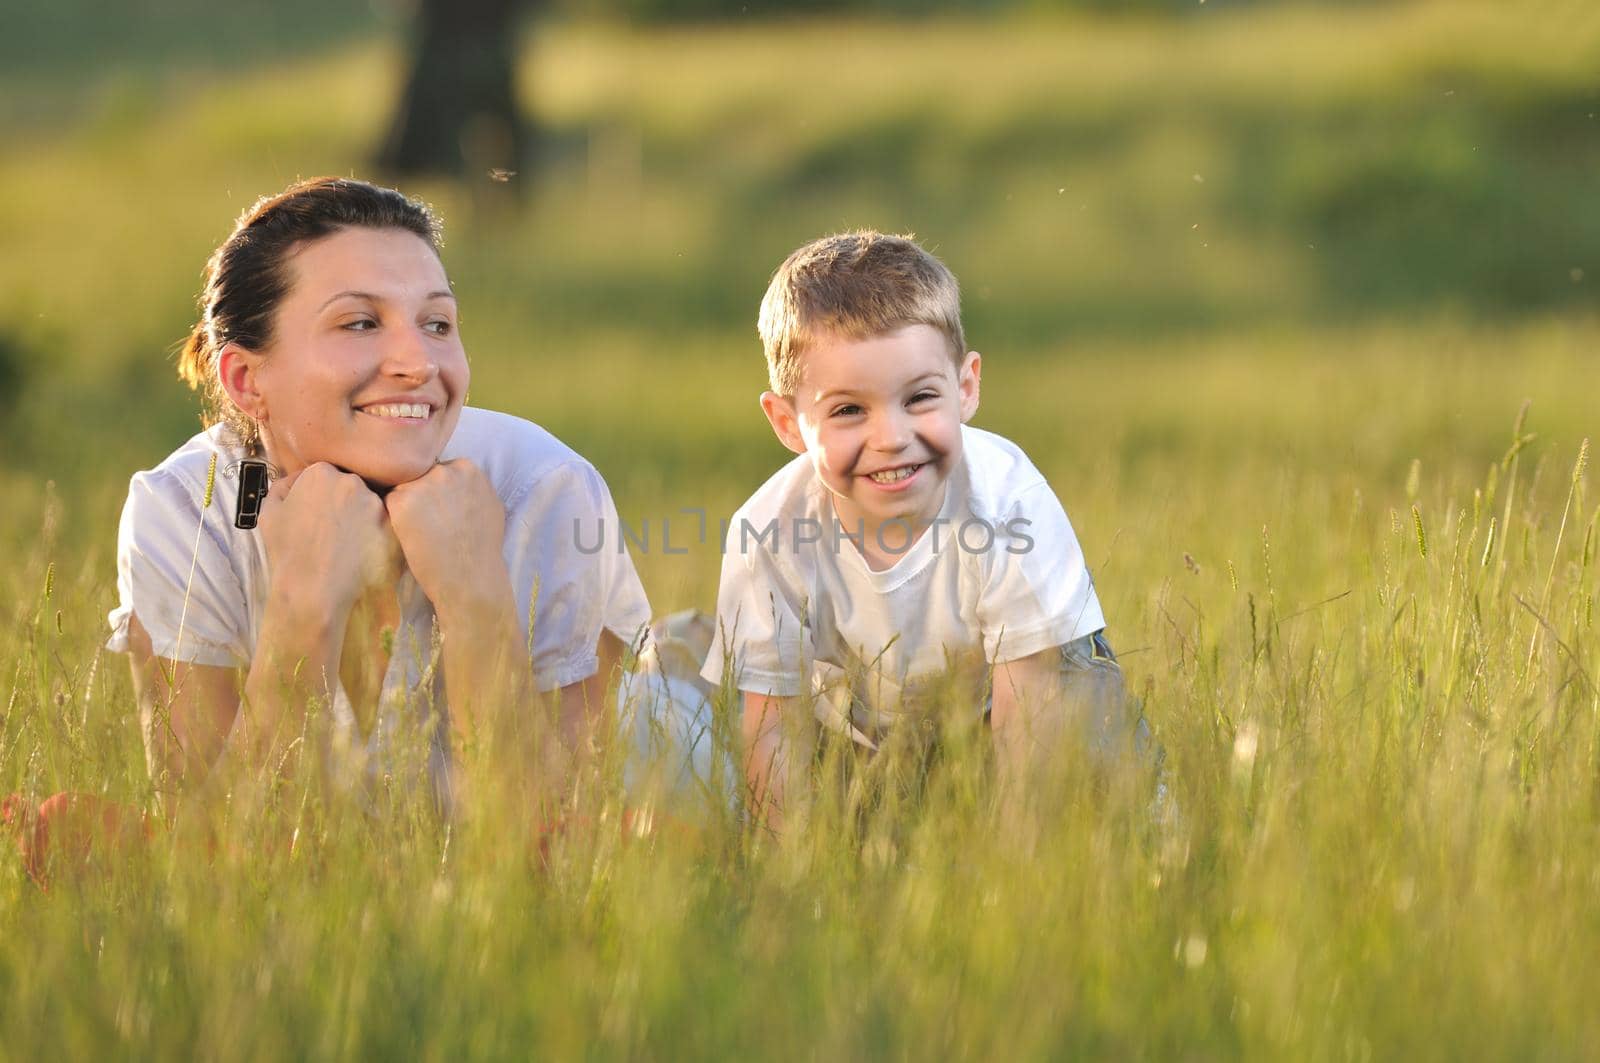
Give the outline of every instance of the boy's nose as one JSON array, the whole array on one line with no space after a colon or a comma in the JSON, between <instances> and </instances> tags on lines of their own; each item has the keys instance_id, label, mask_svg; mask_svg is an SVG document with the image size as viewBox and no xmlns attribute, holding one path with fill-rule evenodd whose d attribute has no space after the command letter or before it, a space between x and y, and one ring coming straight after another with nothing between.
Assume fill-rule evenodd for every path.
<instances>
[{"instance_id":1,"label":"boy's nose","mask_svg":"<svg viewBox=\"0 0 1600 1063\"><path fill-rule=\"evenodd\" d=\"M874 449L884 452L892 452L904 449L910 444L912 436L909 423L896 411L883 413L875 419L871 439Z\"/></svg>"}]
</instances>

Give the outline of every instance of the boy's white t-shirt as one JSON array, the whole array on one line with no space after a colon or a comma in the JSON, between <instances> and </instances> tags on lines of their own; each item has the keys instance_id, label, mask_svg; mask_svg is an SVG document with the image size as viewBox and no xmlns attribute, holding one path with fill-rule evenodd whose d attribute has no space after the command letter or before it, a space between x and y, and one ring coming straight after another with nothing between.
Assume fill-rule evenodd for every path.
<instances>
[{"instance_id":1,"label":"boy's white t-shirt","mask_svg":"<svg viewBox=\"0 0 1600 1063\"><path fill-rule=\"evenodd\" d=\"M1065 511L1042 475L1015 444L988 431L962 426L963 457L949 479L939 518L887 571L872 571L836 516L829 493L816 477L810 456L800 455L767 481L731 519L725 543L717 610L720 633L702 670L703 678L719 684L729 663L738 690L777 696L822 693L845 683L851 689L843 702L854 725L871 733L916 708L918 687L964 663L1003 664L1102 630L1105 622L1085 559Z\"/></svg>"},{"instance_id":2,"label":"boy's white t-shirt","mask_svg":"<svg viewBox=\"0 0 1600 1063\"><path fill-rule=\"evenodd\" d=\"M506 509L504 552L537 688L544 692L586 679L598 670L597 644L602 630L609 630L627 644L636 644L649 623L650 608L632 561L617 533L618 519L608 488L592 465L541 427L514 416L467 407L439 460L470 459L492 483ZM154 469L133 475L121 519L118 544L118 606L109 614L111 651L128 651L128 618L136 612L157 656L199 664L250 668L269 585L265 552L259 532L234 528L238 462L246 455L217 427L196 435ZM401 619L380 694L379 732L397 723L394 710L407 703L443 706L442 684L419 690L433 654L433 608L408 572L398 585ZM347 725L353 718L342 689L336 692L333 711ZM213 454L218 462L211 506L204 507L208 471ZM436 768L443 749L434 749Z\"/></svg>"}]
</instances>

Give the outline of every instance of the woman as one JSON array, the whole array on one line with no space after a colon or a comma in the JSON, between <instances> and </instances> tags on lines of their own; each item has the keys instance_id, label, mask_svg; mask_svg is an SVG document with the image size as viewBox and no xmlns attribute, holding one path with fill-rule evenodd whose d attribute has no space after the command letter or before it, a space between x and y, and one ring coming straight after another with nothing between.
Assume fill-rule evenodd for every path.
<instances>
[{"instance_id":1,"label":"woman","mask_svg":"<svg viewBox=\"0 0 1600 1063\"><path fill-rule=\"evenodd\" d=\"M208 428L131 484L119 533L119 605L111 614L111 649L130 653L151 768L164 789L192 787L225 756L246 771L279 772L297 755L312 706L329 705L331 747L374 754L380 764L408 732L424 736L430 775L448 806L450 761L468 747L494 748L490 731L525 714L533 693L553 694L564 744L575 749L603 718L604 690L627 645L643 635L650 609L629 556L619 548L580 550L573 530L618 527L607 486L591 465L544 430L522 419L464 406L470 376L454 295L438 254L438 222L425 205L355 179L304 181L249 208L209 261L198 322L180 358L180 376L205 395ZM235 527L242 461L265 461L271 478L254 530ZM522 759L503 745L501 769L532 777L557 761Z\"/></svg>"}]
</instances>

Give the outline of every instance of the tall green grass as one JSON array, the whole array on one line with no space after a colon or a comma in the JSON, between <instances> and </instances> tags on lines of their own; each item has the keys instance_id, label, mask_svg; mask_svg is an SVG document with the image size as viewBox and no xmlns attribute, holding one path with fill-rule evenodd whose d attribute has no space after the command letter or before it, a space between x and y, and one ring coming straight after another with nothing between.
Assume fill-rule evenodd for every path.
<instances>
[{"instance_id":1,"label":"tall green grass","mask_svg":"<svg viewBox=\"0 0 1600 1063\"><path fill-rule=\"evenodd\" d=\"M1424 472L1360 495L1331 495L1319 481L1274 484L1264 526L1207 530L1185 559L1143 555L1101 570L1127 672L1163 747L1181 819L1164 831L1137 781L1098 787L1077 757L1065 756L1036 836L999 829L979 743L956 744L915 802L887 800L864 819L824 799L808 827L775 843L708 812L698 797L661 807L690 825L625 843L615 789L590 790L583 810L599 825L558 838L542 860L526 840L530 816L502 809L447 833L404 791L375 818L294 789L260 844L248 823L215 853L171 837L38 891L10 855L0 865L0 1019L12 1054L194 1051L230 1057L351 1054L928 1053L1521 1056L1582 1054L1597 1032L1587 998L1600 938L1594 903L1600 738L1592 631L1596 516L1576 454L1532 447L1524 431L1471 487L1450 493ZM105 574L60 566L47 579L42 549L12 571L14 618L3 649L13 678L0 744L5 786L43 794L67 786L151 804L122 663L97 654ZM1201 514L1169 503L1166 520L1199 522ZM1118 489L1103 476L1088 498L1110 500Z\"/></svg>"}]
</instances>

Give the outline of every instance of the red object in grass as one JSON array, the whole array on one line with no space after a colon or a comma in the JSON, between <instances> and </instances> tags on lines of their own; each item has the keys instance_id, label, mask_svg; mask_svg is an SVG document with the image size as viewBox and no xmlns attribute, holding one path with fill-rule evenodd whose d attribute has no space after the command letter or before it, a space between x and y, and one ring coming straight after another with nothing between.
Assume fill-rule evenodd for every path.
<instances>
[{"instance_id":1,"label":"red object in grass","mask_svg":"<svg viewBox=\"0 0 1600 1063\"><path fill-rule=\"evenodd\" d=\"M0 801L0 820L13 835L28 874L42 888L48 887L48 874L52 866L62 870L82 868L96 855L122 852L132 844L152 838L155 828L149 816L137 808L88 794L61 791L35 806L21 794L12 794Z\"/></svg>"}]
</instances>

